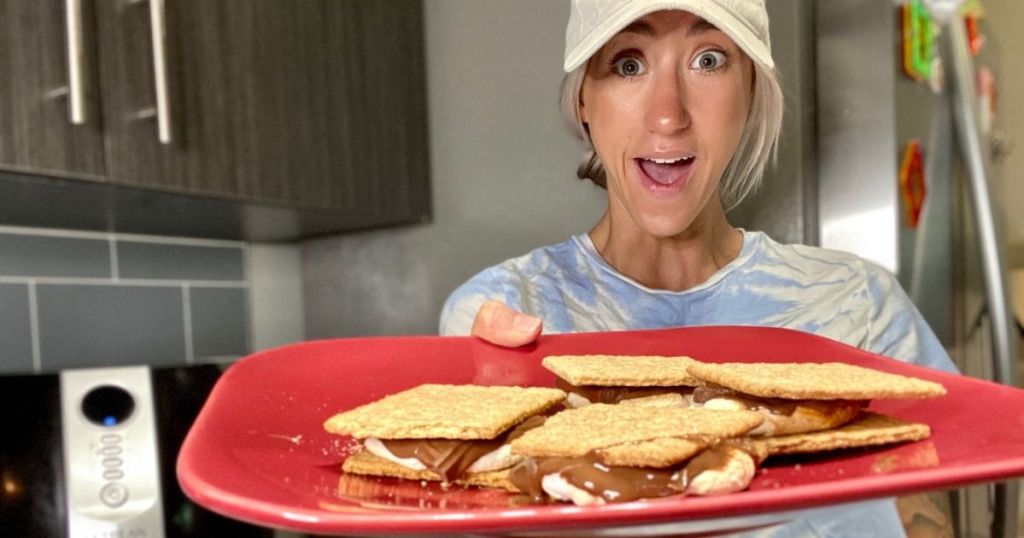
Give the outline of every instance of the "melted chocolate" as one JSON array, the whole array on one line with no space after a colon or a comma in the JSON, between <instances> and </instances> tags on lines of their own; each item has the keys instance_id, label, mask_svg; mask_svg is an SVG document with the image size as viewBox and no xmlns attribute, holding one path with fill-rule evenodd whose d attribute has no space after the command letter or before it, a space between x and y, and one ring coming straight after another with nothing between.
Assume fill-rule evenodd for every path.
<instances>
[{"instance_id":1,"label":"melted chocolate","mask_svg":"<svg viewBox=\"0 0 1024 538\"><path fill-rule=\"evenodd\" d=\"M701 473L708 470L723 470L730 458L731 447L725 443L721 443L714 446L707 448L696 456L690 459L680 473L680 480L685 487L687 485Z\"/></svg>"},{"instance_id":2,"label":"melted chocolate","mask_svg":"<svg viewBox=\"0 0 1024 538\"><path fill-rule=\"evenodd\" d=\"M564 391L576 394L594 403L616 404L624 400L673 393L677 393L685 396L691 394L694 388L687 386L657 387L596 386L575 386L560 378L556 378L556 387Z\"/></svg>"},{"instance_id":3,"label":"melted chocolate","mask_svg":"<svg viewBox=\"0 0 1024 538\"><path fill-rule=\"evenodd\" d=\"M853 406L862 407L866 406L866 402L850 400L800 400L777 398L766 398L743 393L718 385L709 383L703 386L697 387L693 394L694 403L702 404L714 398L729 398L739 401L749 410L766 412L772 414L789 416L793 415L798 406L811 408L823 414L827 414L830 410L838 407Z\"/></svg>"},{"instance_id":4,"label":"melted chocolate","mask_svg":"<svg viewBox=\"0 0 1024 538\"><path fill-rule=\"evenodd\" d=\"M391 440L381 440L388 451L399 458L414 458L421 462L429 469L442 476L446 482L451 482L459 477L480 458L522 435L528 430L543 425L545 418L541 416L532 416L501 436L490 440L411 439Z\"/></svg>"},{"instance_id":5,"label":"melted chocolate","mask_svg":"<svg viewBox=\"0 0 1024 538\"><path fill-rule=\"evenodd\" d=\"M550 474L558 474L570 484L608 502L623 502L643 498L663 497L680 493L682 489L678 480L679 476L676 470L632 467L611 467L602 464L592 455L575 458L528 458L513 468L510 474L511 482L524 493L538 502L546 497L542 487L543 476Z\"/></svg>"},{"instance_id":6,"label":"melted chocolate","mask_svg":"<svg viewBox=\"0 0 1024 538\"><path fill-rule=\"evenodd\" d=\"M736 391L716 384L707 383L703 385L696 387L693 394L693 399L694 403L699 403L703 404L712 399L726 397L732 398L740 395Z\"/></svg>"},{"instance_id":7,"label":"melted chocolate","mask_svg":"<svg viewBox=\"0 0 1024 538\"><path fill-rule=\"evenodd\" d=\"M528 458L514 467L510 473L511 482L524 493L538 502L546 498L542 486L543 477L550 474L558 474L570 484L608 502L624 502L644 498L664 497L684 492L689 483L704 471L725 469L732 450L737 449L751 454L755 461L760 460L743 440L731 439L713 445L689 460L684 467L667 469L635 467L615 467L602 464L594 452L578 458Z\"/></svg>"}]
</instances>

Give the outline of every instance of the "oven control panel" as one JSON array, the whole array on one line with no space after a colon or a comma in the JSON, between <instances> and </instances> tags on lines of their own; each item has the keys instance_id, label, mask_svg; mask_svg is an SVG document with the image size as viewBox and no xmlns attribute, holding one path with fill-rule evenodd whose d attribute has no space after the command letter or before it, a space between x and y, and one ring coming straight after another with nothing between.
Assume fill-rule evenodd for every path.
<instances>
[{"instance_id":1,"label":"oven control panel","mask_svg":"<svg viewBox=\"0 0 1024 538\"><path fill-rule=\"evenodd\" d=\"M150 370L146 367L66 370L60 373L63 449L69 538L100 538L128 536L162 538L164 534L158 451Z\"/></svg>"}]
</instances>

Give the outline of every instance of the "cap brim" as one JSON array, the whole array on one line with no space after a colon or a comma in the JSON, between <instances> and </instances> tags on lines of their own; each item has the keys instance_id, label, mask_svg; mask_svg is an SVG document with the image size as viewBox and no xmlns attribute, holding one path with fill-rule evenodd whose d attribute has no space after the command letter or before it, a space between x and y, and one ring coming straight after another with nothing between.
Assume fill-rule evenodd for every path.
<instances>
[{"instance_id":1,"label":"cap brim","mask_svg":"<svg viewBox=\"0 0 1024 538\"><path fill-rule=\"evenodd\" d=\"M774 63L769 50L750 29L733 15L715 3L704 0L676 0L650 3L625 3L608 17L608 23L587 35L571 50L567 51L563 67L566 73L571 72L587 62L589 58L615 35L637 19L654 12L666 10L680 10L689 12L707 21L726 34L755 62L767 69L774 69Z\"/></svg>"}]
</instances>

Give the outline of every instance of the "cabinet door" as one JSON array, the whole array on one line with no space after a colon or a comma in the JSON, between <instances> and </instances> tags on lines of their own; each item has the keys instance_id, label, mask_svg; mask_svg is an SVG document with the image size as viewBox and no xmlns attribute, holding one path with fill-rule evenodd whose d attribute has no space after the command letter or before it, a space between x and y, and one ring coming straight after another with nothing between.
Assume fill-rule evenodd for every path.
<instances>
[{"instance_id":1,"label":"cabinet door","mask_svg":"<svg viewBox=\"0 0 1024 538\"><path fill-rule=\"evenodd\" d=\"M329 51L324 67L331 92L328 109L330 124L338 126L327 133L331 151L338 156L332 163L335 180L331 184L332 204L357 214L413 221L424 220L430 212L427 114L422 2L418 0L385 0L342 2L327 0L325 49Z\"/></svg>"},{"instance_id":2,"label":"cabinet door","mask_svg":"<svg viewBox=\"0 0 1024 538\"><path fill-rule=\"evenodd\" d=\"M70 14L82 30L81 51L78 72L82 77L81 94L85 124L72 125L69 109L70 91L65 4L64 0L0 0L0 169L93 179L101 179L104 171L100 110L98 103L92 1L82 0L82 11Z\"/></svg>"},{"instance_id":3,"label":"cabinet door","mask_svg":"<svg viewBox=\"0 0 1024 538\"><path fill-rule=\"evenodd\" d=\"M108 176L113 183L173 191L231 196L237 192L233 168L234 133L229 122L227 100L236 99L225 66L225 22L229 21L226 3L219 0L187 2L169 0L165 3L127 0L97 0L96 19L100 60L100 83L103 99ZM170 142L164 145L159 139L156 113L158 104L154 66L152 10L161 8L166 22L163 60L167 68L166 86ZM187 7L185 21L177 14Z\"/></svg>"},{"instance_id":4,"label":"cabinet door","mask_svg":"<svg viewBox=\"0 0 1024 538\"><path fill-rule=\"evenodd\" d=\"M427 156L423 55L422 10L420 0L166 0L166 51L173 141L161 145L153 119L146 112L155 106L149 4L107 0L99 10L103 97L108 121L107 144L110 175L114 181L242 199L276 202L293 207L343 210L352 216L351 228L420 219L427 209Z\"/></svg>"}]
</instances>

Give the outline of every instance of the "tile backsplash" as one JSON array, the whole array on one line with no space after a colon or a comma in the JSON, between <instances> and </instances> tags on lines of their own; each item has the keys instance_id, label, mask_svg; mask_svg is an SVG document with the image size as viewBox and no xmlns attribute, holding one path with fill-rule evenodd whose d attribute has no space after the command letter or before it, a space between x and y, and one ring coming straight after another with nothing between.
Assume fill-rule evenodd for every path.
<instances>
[{"instance_id":1,"label":"tile backsplash","mask_svg":"<svg viewBox=\"0 0 1024 538\"><path fill-rule=\"evenodd\" d=\"M21 284L0 284L0 358L0 371L29 372L33 371L33 353L31 321L28 287Z\"/></svg>"},{"instance_id":2,"label":"tile backsplash","mask_svg":"<svg viewBox=\"0 0 1024 538\"><path fill-rule=\"evenodd\" d=\"M0 373L48 372L66 368L143 364L164 366L229 360L250 352L248 244L240 242L8 227L0 226Z\"/></svg>"}]
</instances>

